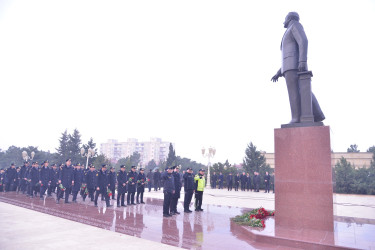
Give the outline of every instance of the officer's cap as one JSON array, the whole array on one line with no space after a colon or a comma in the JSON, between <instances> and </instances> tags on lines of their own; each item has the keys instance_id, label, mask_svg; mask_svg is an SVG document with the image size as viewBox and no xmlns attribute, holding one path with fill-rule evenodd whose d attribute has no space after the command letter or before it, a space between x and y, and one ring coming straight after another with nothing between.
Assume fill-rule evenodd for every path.
<instances>
[{"instance_id":1,"label":"officer's cap","mask_svg":"<svg viewBox=\"0 0 375 250\"><path fill-rule=\"evenodd\" d=\"M144 171L144 168L140 168L140 171Z\"/></svg>"},{"instance_id":2,"label":"officer's cap","mask_svg":"<svg viewBox=\"0 0 375 250\"><path fill-rule=\"evenodd\" d=\"M71 159L69 158L65 160L67 161L65 162L71 161Z\"/></svg>"},{"instance_id":3,"label":"officer's cap","mask_svg":"<svg viewBox=\"0 0 375 250\"><path fill-rule=\"evenodd\" d=\"M175 167L171 166L166 169L175 169L173 168Z\"/></svg>"},{"instance_id":4,"label":"officer's cap","mask_svg":"<svg viewBox=\"0 0 375 250\"><path fill-rule=\"evenodd\" d=\"M42 163L44 164L45 163L50 163L48 162L50 161L46 160Z\"/></svg>"},{"instance_id":5,"label":"officer's cap","mask_svg":"<svg viewBox=\"0 0 375 250\"><path fill-rule=\"evenodd\" d=\"M102 164L102 168L106 168L108 166L106 164Z\"/></svg>"},{"instance_id":6,"label":"officer's cap","mask_svg":"<svg viewBox=\"0 0 375 250\"><path fill-rule=\"evenodd\" d=\"M24 165L25 164L29 163L29 161L24 161Z\"/></svg>"},{"instance_id":7,"label":"officer's cap","mask_svg":"<svg viewBox=\"0 0 375 250\"><path fill-rule=\"evenodd\" d=\"M191 170L193 169L189 167L188 169L187 167L187 170Z\"/></svg>"},{"instance_id":8,"label":"officer's cap","mask_svg":"<svg viewBox=\"0 0 375 250\"><path fill-rule=\"evenodd\" d=\"M121 165L120 168L125 168L125 165Z\"/></svg>"},{"instance_id":9,"label":"officer's cap","mask_svg":"<svg viewBox=\"0 0 375 250\"><path fill-rule=\"evenodd\" d=\"M11 166L15 166L15 164L13 163L11 163Z\"/></svg>"},{"instance_id":10,"label":"officer's cap","mask_svg":"<svg viewBox=\"0 0 375 250\"><path fill-rule=\"evenodd\" d=\"M130 167L133 169L134 169L138 168L135 166Z\"/></svg>"},{"instance_id":11,"label":"officer's cap","mask_svg":"<svg viewBox=\"0 0 375 250\"><path fill-rule=\"evenodd\" d=\"M89 166L90 168L94 168L96 167L92 164L90 164Z\"/></svg>"},{"instance_id":12,"label":"officer's cap","mask_svg":"<svg viewBox=\"0 0 375 250\"><path fill-rule=\"evenodd\" d=\"M203 169L198 170L201 171L205 172L205 170Z\"/></svg>"},{"instance_id":13,"label":"officer's cap","mask_svg":"<svg viewBox=\"0 0 375 250\"><path fill-rule=\"evenodd\" d=\"M76 166L81 166L81 164L79 163L77 163Z\"/></svg>"},{"instance_id":14,"label":"officer's cap","mask_svg":"<svg viewBox=\"0 0 375 250\"><path fill-rule=\"evenodd\" d=\"M52 167L56 167L57 165L58 164L53 164Z\"/></svg>"}]
</instances>

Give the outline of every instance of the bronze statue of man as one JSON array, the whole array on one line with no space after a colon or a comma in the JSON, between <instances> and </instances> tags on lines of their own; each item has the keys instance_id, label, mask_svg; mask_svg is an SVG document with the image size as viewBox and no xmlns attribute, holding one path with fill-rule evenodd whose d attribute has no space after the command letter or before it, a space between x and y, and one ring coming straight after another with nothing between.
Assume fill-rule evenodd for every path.
<instances>
[{"instance_id":1,"label":"bronze statue of man","mask_svg":"<svg viewBox=\"0 0 375 250\"><path fill-rule=\"evenodd\" d=\"M312 72L308 71L307 60L308 41L302 25L300 24L298 12L289 12L285 19L284 26L287 29L282 39L281 45L282 57L282 65L276 74L272 77L271 81L277 82L279 77L284 76L287 86L292 117L290 124L303 123L311 123L324 121L325 117L321 110L317 100L311 90L311 80Z\"/></svg>"}]
</instances>

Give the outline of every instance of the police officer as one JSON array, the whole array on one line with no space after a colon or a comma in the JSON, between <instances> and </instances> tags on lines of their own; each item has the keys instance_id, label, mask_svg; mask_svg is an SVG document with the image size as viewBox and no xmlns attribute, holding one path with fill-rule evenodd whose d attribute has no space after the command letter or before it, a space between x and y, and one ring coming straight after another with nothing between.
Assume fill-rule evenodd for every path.
<instances>
[{"instance_id":1,"label":"police officer","mask_svg":"<svg viewBox=\"0 0 375 250\"><path fill-rule=\"evenodd\" d=\"M26 196L30 197L30 186L31 188L30 181L30 173L32 168L34 167L35 163L36 162L32 162L32 165L27 168L25 174L25 178L23 179L26 179Z\"/></svg>"},{"instance_id":2,"label":"police officer","mask_svg":"<svg viewBox=\"0 0 375 250\"><path fill-rule=\"evenodd\" d=\"M191 168L188 168L183 177L184 179L184 190L185 194L184 199L184 212L186 213L190 213L192 212L189 208L192 198L194 191L194 179L193 172Z\"/></svg>"},{"instance_id":3,"label":"police officer","mask_svg":"<svg viewBox=\"0 0 375 250\"><path fill-rule=\"evenodd\" d=\"M180 172L179 174L180 167L178 166L174 166L173 168L173 172L172 174L174 178L175 189L175 193L172 196L170 212L172 215L176 214L180 214L177 210L178 199L180 198L181 185L181 181Z\"/></svg>"},{"instance_id":4,"label":"police officer","mask_svg":"<svg viewBox=\"0 0 375 250\"><path fill-rule=\"evenodd\" d=\"M34 194L36 198L37 193L36 186L39 181L39 177L38 162L35 162L33 165L32 169L30 171L29 178L30 186L30 190L29 188L30 193L29 194L30 198L33 198Z\"/></svg>"},{"instance_id":5,"label":"police officer","mask_svg":"<svg viewBox=\"0 0 375 250\"><path fill-rule=\"evenodd\" d=\"M241 191L245 191L246 190L246 186L247 180L246 174L247 173L243 172L240 178L241 186Z\"/></svg>"},{"instance_id":6,"label":"police officer","mask_svg":"<svg viewBox=\"0 0 375 250\"><path fill-rule=\"evenodd\" d=\"M76 199L77 199L78 192L79 192L81 188L83 183L84 173L82 169L81 170L81 165L79 162L75 167L74 171L73 172L73 178L74 184L72 188L73 197L72 200L73 203L77 203Z\"/></svg>"},{"instance_id":7,"label":"police officer","mask_svg":"<svg viewBox=\"0 0 375 250\"><path fill-rule=\"evenodd\" d=\"M228 191L232 191L233 181L232 173L229 173L229 176L228 174L227 179Z\"/></svg>"},{"instance_id":8,"label":"police officer","mask_svg":"<svg viewBox=\"0 0 375 250\"><path fill-rule=\"evenodd\" d=\"M106 206L109 207L111 207L108 194L107 192L107 188L109 188L109 181L108 174L106 170L107 168L106 164L103 164L101 170L96 174L97 176L97 183L95 199L94 203L96 208L97 206L97 201L100 193L102 197L104 196L106 202Z\"/></svg>"},{"instance_id":9,"label":"police officer","mask_svg":"<svg viewBox=\"0 0 375 250\"><path fill-rule=\"evenodd\" d=\"M149 192L151 192L153 175L152 171L150 168L149 172L146 177L147 177L147 183Z\"/></svg>"},{"instance_id":10,"label":"police officer","mask_svg":"<svg viewBox=\"0 0 375 250\"><path fill-rule=\"evenodd\" d=\"M15 190L14 186L15 188L17 178L17 174L16 167L14 163L11 163L11 166L7 169L6 174L6 186L5 190L6 192L10 191L14 191Z\"/></svg>"},{"instance_id":11,"label":"police officer","mask_svg":"<svg viewBox=\"0 0 375 250\"><path fill-rule=\"evenodd\" d=\"M259 186L260 182L259 173L255 171L254 173L253 180L254 191L257 192L259 192Z\"/></svg>"},{"instance_id":12,"label":"police officer","mask_svg":"<svg viewBox=\"0 0 375 250\"><path fill-rule=\"evenodd\" d=\"M108 175L109 179L109 189L111 190L112 194L112 199L115 200L116 178L116 173L114 168L112 167L111 166L110 171Z\"/></svg>"},{"instance_id":13,"label":"police officer","mask_svg":"<svg viewBox=\"0 0 375 250\"><path fill-rule=\"evenodd\" d=\"M239 173L237 173L234 179L235 179L235 191L238 191L240 180L240 178Z\"/></svg>"},{"instance_id":14,"label":"police officer","mask_svg":"<svg viewBox=\"0 0 375 250\"><path fill-rule=\"evenodd\" d=\"M58 184L59 173L59 169L57 168L57 164L53 164L51 169L50 170L50 185L47 192L49 198L50 197L51 197L52 192L54 193Z\"/></svg>"},{"instance_id":15,"label":"police officer","mask_svg":"<svg viewBox=\"0 0 375 250\"><path fill-rule=\"evenodd\" d=\"M90 170L88 172L86 176L86 180L88 193L91 200L92 201L94 201L94 193L96 189L97 183L97 172L92 164L89 165ZM86 197L84 193L84 195L84 200Z\"/></svg>"},{"instance_id":16,"label":"police officer","mask_svg":"<svg viewBox=\"0 0 375 250\"><path fill-rule=\"evenodd\" d=\"M21 167L20 174L20 191L24 194L25 194L26 188L27 179L26 176L26 172L29 167L29 162L27 161L25 161L23 166Z\"/></svg>"},{"instance_id":17,"label":"police officer","mask_svg":"<svg viewBox=\"0 0 375 250\"><path fill-rule=\"evenodd\" d=\"M58 183L63 185L62 186L65 188L65 204L69 204L69 194L70 194L72 189L72 185L74 185L73 173L73 169L71 165L71 159L67 159L65 164L62 168L60 172L59 179ZM59 195L58 194L56 203L59 204L59 201L61 196Z\"/></svg>"},{"instance_id":18,"label":"police officer","mask_svg":"<svg viewBox=\"0 0 375 250\"><path fill-rule=\"evenodd\" d=\"M144 188L145 190L146 177L144 173L144 169L142 168L140 168L140 171L137 177L137 193L136 200L137 204L141 204L139 203L145 204L144 200L143 202ZM139 202L139 195L140 197L140 201L142 202Z\"/></svg>"},{"instance_id":19,"label":"police officer","mask_svg":"<svg viewBox=\"0 0 375 250\"><path fill-rule=\"evenodd\" d=\"M203 195L205 184L205 177L204 175L205 171L204 169L200 169L198 174L194 177L195 185L195 211L203 211L202 206Z\"/></svg>"},{"instance_id":20,"label":"police officer","mask_svg":"<svg viewBox=\"0 0 375 250\"><path fill-rule=\"evenodd\" d=\"M123 165L120 166L120 170L117 174L118 191L117 198L117 207L120 207L120 197L121 199L121 206L126 207L126 206L124 203L126 190L127 180L127 174L125 170L125 166Z\"/></svg>"},{"instance_id":21,"label":"police officer","mask_svg":"<svg viewBox=\"0 0 375 250\"><path fill-rule=\"evenodd\" d=\"M172 175L173 169L173 167L169 167L162 173L161 178L163 181L164 179L164 186L163 191L164 195L163 210L163 216L165 217L169 217L173 216L170 214L170 207L172 195L175 193L175 189L174 178Z\"/></svg>"},{"instance_id":22,"label":"police officer","mask_svg":"<svg viewBox=\"0 0 375 250\"><path fill-rule=\"evenodd\" d=\"M154 174L153 178L154 182L154 191L157 191L159 189L160 191L160 183L161 175L159 171L159 170L158 168Z\"/></svg>"},{"instance_id":23,"label":"police officer","mask_svg":"<svg viewBox=\"0 0 375 250\"><path fill-rule=\"evenodd\" d=\"M127 191L128 189L127 201L127 205L136 205L134 202L134 198L136 190L137 178L138 174L136 172L136 166L132 166L131 169L131 170L128 174L128 184Z\"/></svg>"},{"instance_id":24,"label":"police officer","mask_svg":"<svg viewBox=\"0 0 375 250\"><path fill-rule=\"evenodd\" d=\"M4 192L4 183L5 183L4 181L5 173L4 169L0 169L0 192Z\"/></svg>"},{"instance_id":25,"label":"police officer","mask_svg":"<svg viewBox=\"0 0 375 250\"><path fill-rule=\"evenodd\" d=\"M224 176L221 171L218 178L219 180L219 189L223 189Z\"/></svg>"},{"instance_id":26,"label":"police officer","mask_svg":"<svg viewBox=\"0 0 375 250\"><path fill-rule=\"evenodd\" d=\"M48 160L45 160L40 170L39 171L39 175L40 193L40 200L44 200L43 199L45 192L48 188L51 182L50 177L50 171L49 164Z\"/></svg>"}]
</instances>

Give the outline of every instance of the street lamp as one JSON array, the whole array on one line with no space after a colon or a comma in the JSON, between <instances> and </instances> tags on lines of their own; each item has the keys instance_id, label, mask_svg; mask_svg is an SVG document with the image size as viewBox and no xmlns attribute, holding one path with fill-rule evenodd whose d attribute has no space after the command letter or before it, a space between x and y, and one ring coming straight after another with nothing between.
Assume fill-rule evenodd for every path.
<instances>
[{"instance_id":1,"label":"street lamp","mask_svg":"<svg viewBox=\"0 0 375 250\"><path fill-rule=\"evenodd\" d=\"M31 152L31 158L26 151L23 151L22 153L22 157L24 161L28 161L29 159L32 160L33 160L34 156L35 156L35 152L33 152L35 151Z\"/></svg>"},{"instance_id":2,"label":"street lamp","mask_svg":"<svg viewBox=\"0 0 375 250\"><path fill-rule=\"evenodd\" d=\"M214 157L216 153L216 149L212 147L210 147L208 148L208 152L205 151L207 150L203 147L201 151L202 151L202 156L208 158L208 162L207 167L208 167L207 176L207 187L205 188L211 188L210 179L210 171L211 163L210 159Z\"/></svg>"},{"instance_id":3,"label":"street lamp","mask_svg":"<svg viewBox=\"0 0 375 250\"><path fill-rule=\"evenodd\" d=\"M81 148L81 154L83 157L87 157L86 164L85 170L86 169L88 168L88 159L94 157L95 155L95 150L90 148L89 148L87 153L86 153L84 148Z\"/></svg>"}]
</instances>

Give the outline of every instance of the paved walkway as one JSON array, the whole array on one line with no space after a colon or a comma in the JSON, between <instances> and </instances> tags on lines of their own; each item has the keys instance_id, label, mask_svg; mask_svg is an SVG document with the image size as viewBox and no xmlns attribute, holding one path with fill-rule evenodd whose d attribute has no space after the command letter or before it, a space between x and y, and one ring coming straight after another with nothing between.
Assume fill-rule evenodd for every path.
<instances>
[{"instance_id":1,"label":"paved walkway","mask_svg":"<svg viewBox=\"0 0 375 250\"><path fill-rule=\"evenodd\" d=\"M268 209L274 209L274 194L220 190L205 190L203 201L204 213L181 214L170 218L161 218L162 199L163 195L161 190L148 192L145 193L146 205L129 206L125 208L107 208L101 203L97 209L88 201L68 205L64 204L56 205L53 198L48 198L42 201L37 198L32 199L13 193L0 193L0 211L1 225L7 226L0 226L0 249L68 249L104 249L118 247L129 249L172 249L176 247L195 249L263 249L272 248L271 245L261 244L239 236L233 228L230 222L230 218L252 208L261 207ZM336 222L337 227L341 227L352 230L356 235L363 225L373 232L375 227L375 196L349 195L334 195ZM181 201L178 206L179 211L183 211ZM375 240L370 241L367 245L374 245ZM352 242L350 246L359 246ZM183 191L180 199L183 200ZM367 239L372 237L366 235ZM359 239L354 236L354 240Z\"/></svg>"},{"instance_id":2,"label":"paved walkway","mask_svg":"<svg viewBox=\"0 0 375 250\"><path fill-rule=\"evenodd\" d=\"M1 202L0 205L0 216L1 220L0 233L0 249L4 250L25 249L35 249L39 250L46 249L73 249L88 249L92 250L115 249L148 249L159 250L179 249L172 246L111 231L91 226L65 219L16 206Z\"/></svg>"}]
</instances>

